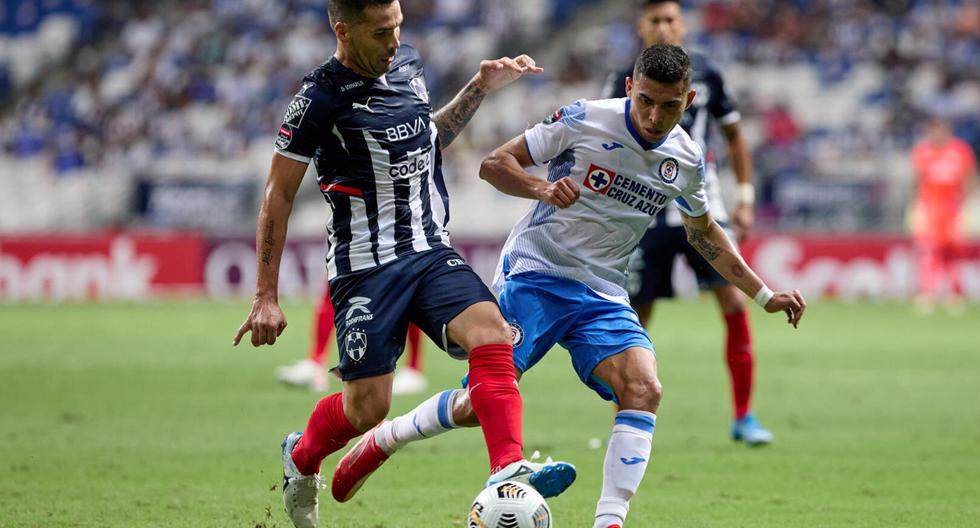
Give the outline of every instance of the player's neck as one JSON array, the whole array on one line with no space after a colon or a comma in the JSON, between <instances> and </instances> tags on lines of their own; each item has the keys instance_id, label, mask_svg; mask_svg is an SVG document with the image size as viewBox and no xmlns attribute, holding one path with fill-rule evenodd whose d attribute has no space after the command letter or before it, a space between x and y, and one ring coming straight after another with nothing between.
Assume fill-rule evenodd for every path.
<instances>
[{"instance_id":1,"label":"player's neck","mask_svg":"<svg viewBox=\"0 0 980 528\"><path fill-rule=\"evenodd\" d=\"M372 78L370 79L381 77L379 76L373 75L359 67L353 60L351 55L347 52L346 47L342 45L338 45L337 50L334 56L340 64L349 69L358 75L367 78Z\"/></svg>"}]
</instances>

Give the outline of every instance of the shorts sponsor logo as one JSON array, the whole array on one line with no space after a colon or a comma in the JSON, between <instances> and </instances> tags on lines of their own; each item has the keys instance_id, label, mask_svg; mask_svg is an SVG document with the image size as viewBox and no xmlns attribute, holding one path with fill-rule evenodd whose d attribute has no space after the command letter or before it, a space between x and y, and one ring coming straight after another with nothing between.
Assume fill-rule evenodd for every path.
<instances>
[{"instance_id":1,"label":"shorts sponsor logo","mask_svg":"<svg viewBox=\"0 0 980 528\"><path fill-rule=\"evenodd\" d=\"M364 357L367 349L367 334L358 329L349 331L345 337L345 349L348 356L355 362L361 361Z\"/></svg>"},{"instance_id":2,"label":"shorts sponsor logo","mask_svg":"<svg viewBox=\"0 0 980 528\"><path fill-rule=\"evenodd\" d=\"M679 171L679 162L674 158L670 157L665 159L660 163L659 170L659 174L663 182L669 184L673 183L677 178Z\"/></svg>"},{"instance_id":3,"label":"shorts sponsor logo","mask_svg":"<svg viewBox=\"0 0 980 528\"><path fill-rule=\"evenodd\" d=\"M584 183L587 188L600 194L605 194L617 173L594 164L590 164Z\"/></svg>"},{"instance_id":4,"label":"shorts sponsor logo","mask_svg":"<svg viewBox=\"0 0 980 528\"><path fill-rule=\"evenodd\" d=\"M348 309L346 316L346 324L348 327L361 322L372 321L374 316L370 309L366 306L373 300L366 297L353 297L347 302L351 305Z\"/></svg>"},{"instance_id":5,"label":"shorts sponsor logo","mask_svg":"<svg viewBox=\"0 0 980 528\"><path fill-rule=\"evenodd\" d=\"M311 99L297 95L289 105L286 112L283 122L284 125L292 126L294 128L299 128L306 113L311 104Z\"/></svg>"},{"instance_id":6,"label":"shorts sponsor logo","mask_svg":"<svg viewBox=\"0 0 980 528\"><path fill-rule=\"evenodd\" d=\"M288 126L284 125L279 130L276 145L278 149L283 150L287 148L291 143L293 137L293 133Z\"/></svg>"},{"instance_id":7,"label":"shorts sponsor logo","mask_svg":"<svg viewBox=\"0 0 980 528\"><path fill-rule=\"evenodd\" d=\"M446 263L449 267L465 266L466 262L462 259L454 258L455 259L449 259Z\"/></svg>"},{"instance_id":8,"label":"shorts sponsor logo","mask_svg":"<svg viewBox=\"0 0 980 528\"><path fill-rule=\"evenodd\" d=\"M412 79L409 83L410 86L422 102L428 104L429 102L429 95L423 76L419 76Z\"/></svg>"},{"instance_id":9,"label":"shorts sponsor logo","mask_svg":"<svg viewBox=\"0 0 980 528\"><path fill-rule=\"evenodd\" d=\"M515 349L523 344L525 334L522 327L516 322L510 322L509 324L511 329L512 337L512 345Z\"/></svg>"}]
</instances>

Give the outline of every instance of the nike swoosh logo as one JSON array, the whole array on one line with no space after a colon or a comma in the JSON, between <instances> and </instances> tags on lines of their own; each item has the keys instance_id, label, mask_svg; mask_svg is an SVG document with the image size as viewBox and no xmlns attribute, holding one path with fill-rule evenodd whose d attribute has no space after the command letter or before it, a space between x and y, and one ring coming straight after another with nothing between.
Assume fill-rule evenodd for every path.
<instances>
[{"instance_id":1,"label":"nike swoosh logo","mask_svg":"<svg viewBox=\"0 0 980 528\"><path fill-rule=\"evenodd\" d=\"M646 459L641 457L632 457L632 458L628 460L625 458L620 458L620 460L623 464L628 465L635 465L646 461Z\"/></svg>"},{"instance_id":2,"label":"nike swoosh logo","mask_svg":"<svg viewBox=\"0 0 980 528\"><path fill-rule=\"evenodd\" d=\"M620 148L624 148L624 146L623 145L616 142L614 142L610 144L603 143L602 146L605 150L610 151Z\"/></svg>"}]
</instances>

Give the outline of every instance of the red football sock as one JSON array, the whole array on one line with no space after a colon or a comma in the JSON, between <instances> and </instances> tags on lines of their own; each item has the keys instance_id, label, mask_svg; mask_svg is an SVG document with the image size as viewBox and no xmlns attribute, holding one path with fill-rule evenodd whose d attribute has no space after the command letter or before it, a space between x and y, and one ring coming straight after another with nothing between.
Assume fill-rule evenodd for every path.
<instances>
[{"instance_id":1,"label":"red football sock","mask_svg":"<svg viewBox=\"0 0 980 528\"><path fill-rule=\"evenodd\" d=\"M417 371L421 371L421 330L413 324L410 324L408 332L408 340L409 350L408 367Z\"/></svg>"},{"instance_id":2,"label":"red football sock","mask_svg":"<svg viewBox=\"0 0 980 528\"><path fill-rule=\"evenodd\" d=\"M511 344L490 344L474 348L469 355L469 394L472 406L481 424L484 434L490 459L491 473L495 473L510 463L523 459L522 418L522 400L518 388L513 359L513 352Z\"/></svg>"},{"instance_id":3,"label":"red football sock","mask_svg":"<svg viewBox=\"0 0 980 528\"><path fill-rule=\"evenodd\" d=\"M310 349L309 359L318 364L323 365L334 324L334 310L328 289L319 303L315 317L315 330Z\"/></svg>"},{"instance_id":4,"label":"red football sock","mask_svg":"<svg viewBox=\"0 0 980 528\"><path fill-rule=\"evenodd\" d=\"M754 365L754 359L752 351L752 340L747 311L743 311L724 315L727 328L726 358L730 374L735 418L740 419L746 416L749 412L753 381Z\"/></svg>"},{"instance_id":5,"label":"red football sock","mask_svg":"<svg viewBox=\"0 0 980 528\"><path fill-rule=\"evenodd\" d=\"M292 451L292 459L302 475L310 475L319 472L321 463L326 457L342 448L352 439L363 433L352 427L343 410L343 404L342 393L337 393L319 400L310 418L302 437Z\"/></svg>"}]
</instances>

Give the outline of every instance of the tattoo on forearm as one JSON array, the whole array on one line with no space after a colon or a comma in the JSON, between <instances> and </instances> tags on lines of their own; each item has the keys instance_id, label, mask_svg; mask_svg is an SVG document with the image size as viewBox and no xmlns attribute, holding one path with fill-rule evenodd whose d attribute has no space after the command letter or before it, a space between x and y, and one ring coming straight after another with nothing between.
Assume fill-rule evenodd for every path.
<instances>
[{"instance_id":1,"label":"tattoo on forearm","mask_svg":"<svg viewBox=\"0 0 980 528\"><path fill-rule=\"evenodd\" d=\"M261 253L262 262L267 265L271 265L274 245L275 247L274 230L274 222L270 220L267 223L263 241L263 245Z\"/></svg>"},{"instance_id":2,"label":"tattoo on forearm","mask_svg":"<svg viewBox=\"0 0 980 528\"><path fill-rule=\"evenodd\" d=\"M687 233L687 238L690 244L709 262L714 261L722 252L722 248L716 244L710 241L707 237L708 231L698 229L685 225L685 229Z\"/></svg>"},{"instance_id":3,"label":"tattoo on forearm","mask_svg":"<svg viewBox=\"0 0 980 528\"><path fill-rule=\"evenodd\" d=\"M433 119L438 129L438 138L443 149L449 146L462 131L475 113L487 94L471 82L448 104L436 113Z\"/></svg>"}]
</instances>

